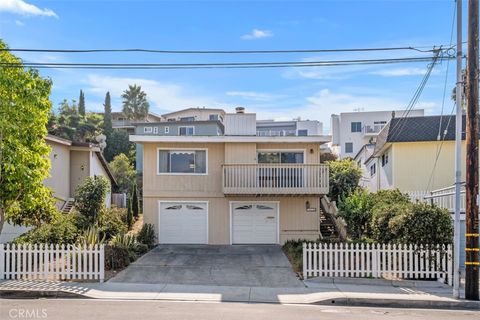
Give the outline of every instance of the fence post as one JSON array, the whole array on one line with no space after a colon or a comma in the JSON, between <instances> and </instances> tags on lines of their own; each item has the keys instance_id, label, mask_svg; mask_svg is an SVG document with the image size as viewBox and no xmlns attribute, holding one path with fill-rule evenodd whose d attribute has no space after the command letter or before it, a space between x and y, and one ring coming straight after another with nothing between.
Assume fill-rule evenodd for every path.
<instances>
[{"instance_id":1,"label":"fence post","mask_svg":"<svg viewBox=\"0 0 480 320\"><path fill-rule=\"evenodd\" d=\"M5 244L1 243L0 244L0 279L6 279L5 274Z\"/></svg>"},{"instance_id":2,"label":"fence post","mask_svg":"<svg viewBox=\"0 0 480 320\"><path fill-rule=\"evenodd\" d=\"M100 271L99 269L100 275L100 282L103 283L104 281L105 265L104 267L105 251L105 246L106 245L102 244L100 246L100 254L99 252L100 260Z\"/></svg>"},{"instance_id":3,"label":"fence post","mask_svg":"<svg viewBox=\"0 0 480 320\"><path fill-rule=\"evenodd\" d=\"M372 277L374 278L378 278L378 257L377 244L371 244L372 260Z\"/></svg>"}]
</instances>

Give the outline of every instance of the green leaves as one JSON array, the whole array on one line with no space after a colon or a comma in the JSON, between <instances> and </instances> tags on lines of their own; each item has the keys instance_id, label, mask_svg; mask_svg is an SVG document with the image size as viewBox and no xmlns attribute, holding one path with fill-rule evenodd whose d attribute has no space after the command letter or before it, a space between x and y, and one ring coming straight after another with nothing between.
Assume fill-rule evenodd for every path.
<instances>
[{"instance_id":1,"label":"green leaves","mask_svg":"<svg viewBox=\"0 0 480 320\"><path fill-rule=\"evenodd\" d=\"M123 112L125 116L129 119L144 119L148 116L149 108L149 104L147 100L145 92L141 90L141 86L133 85L129 85L129 88L123 92L122 96L123 102Z\"/></svg>"},{"instance_id":2,"label":"green leaves","mask_svg":"<svg viewBox=\"0 0 480 320\"><path fill-rule=\"evenodd\" d=\"M97 176L95 177L87 177L82 184L79 185L75 191L75 199L76 203L75 206L79 213L88 218L89 222L92 224L96 223L99 212L104 205L104 203L107 193L110 189L110 185L108 180L102 176Z\"/></svg>"},{"instance_id":3,"label":"green leaves","mask_svg":"<svg viewBox=\"0 0 480 320\"><path fill-rule=\"evenodd\" d=\"M109 166L116 181L117 181L118 191L123 192L127 192L133 188L131 187L135 184L136 172L134 167L131 163L129 158L125 154L121 153L114 158L109 164Z\"/></svg>"},{"instance_id":4,"label":"green leaves","mask_svg":"<svg viewBox=\"0 0 480 320\"><path fill-rule=\"evenodd\" d=\"M332 200L338 201L346 197L352 193L358 186L362 173L356 162L349 158L345 159L325 162L329 165L330 179L330 190L329 195Z\"/></svg>"}]
</instances>

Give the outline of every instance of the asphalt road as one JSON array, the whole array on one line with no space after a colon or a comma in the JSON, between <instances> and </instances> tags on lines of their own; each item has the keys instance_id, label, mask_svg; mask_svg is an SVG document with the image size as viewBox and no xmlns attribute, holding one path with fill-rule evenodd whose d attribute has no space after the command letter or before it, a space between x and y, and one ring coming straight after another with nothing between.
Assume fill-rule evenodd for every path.
<instances>
[{"instance_id":1,"label":"asphalt road","mask_svg":"<svg viewBox=\"0 0 480 320\"><path fill-rule=\"evenodd\" d=\"M88 319L117 320L126 319L130 320L139 319L146 320L151 319L174 320L194 319L198 320L209 319L250 319L254 320L261 319L269 320L296 319L309 320L307 319L338 320L347 319L352 320L401 319L444 320L480 319L480 312L470 311L407 309L365 308L304 305L252 304L238 303L208 303L186 302L146 301L117 301L95 300L59 299L10 300L6 299L0 299L0 319L42 319L57 320Z\"/></svg>"}]
</instances>

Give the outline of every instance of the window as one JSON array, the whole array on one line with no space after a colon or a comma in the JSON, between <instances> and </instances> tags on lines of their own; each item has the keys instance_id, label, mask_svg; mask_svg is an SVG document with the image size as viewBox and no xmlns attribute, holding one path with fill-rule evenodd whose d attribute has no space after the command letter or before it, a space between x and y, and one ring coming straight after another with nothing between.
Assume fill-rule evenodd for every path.
<instances>
[{"instance_id":1,"label":"window","mask_svg":"<svg viewBox=\"0 0 480 320\"><path fill-rule=\"evenodd\" d=\"M386 154L383 154L381 158L382 166L382 167L386 165L387 163L388 165L388 153L384 153Z\"/></svg>"},{"instance_id":2,"label":"window","mask_svg":"<svg viewBox=\"0 0 480 320\"><path fill-rule=\"evenodd\" d=\"M371 165L370 168L370 174L372 178L376 173L376 165L375 163Z\"/></svg>"},{"instance_id":3,"label":"window","mask_svg":"<svg viewBox=\"0 0 480 320\"><path fill-rule=\"evenodd\" d=\"M257 156L258 160L258 163L304 163L304 153L302 152L258 152Z\"/></svg>"},{"instance_id":4,"label":"window","mask_svg":"<svg viewBox=\"0 0 480 320\"><path fill-rule=\"evenodd\" d=\"M194 127L179 127L179 135L182 136L187 136L194 135Z\"/></svg>"},{"instance_id":5,"label":"window","mask_svg":"<svg viewBox=\"0 0 480 320\"><path fill-rule=\"evenodd\" d=\"M153 133L156 134L158 134L158 127L154 127L153 129Z\"/></svg>"},{"instance_id":6,"label":"window","mask_svg":"<svg viewBox=\"0 0 480 320\"><path fill-rule=\"evenodd\" d=\"M153 131L152 127L144 127L144 133L152 133L152 129Z\"/></svg>"},{"instance_id":7,"label":"window","mask_svg":"<svg viewBox=\"0 0 480 320\"><path fill-rule=\"evenodd\" d=\"M222 119L222 117L220 115L216 114L210 114L209 116L209 120L212 121L221 121Z\"/></svg>"},{"instance_id":8,"label":"window","mask_svg":"<svg viewBox=\"0 0 480 320\"><path fill-rule=\"evenodd\" d=\"M354 143L349 142L345 143L345 153L353 153L353 144Z\"/></svg>"},{"instance_id":9,"label":"window","mask_svg":"<svg viewBox=\"0 0 480 320\"><path fill-rule=\"evenodd\" d=\"M168 134L169 132L169 128L167 125L164 129L165 134Z\"/></svg>"},{"instance_id":10,"label":"window","mask_svg":"<svg viewBox=\"0 0 480 320\"><path fill-rule=\"evenodd\" d=\"M195 117L194 116L191 116L187 117L180 117L180 121L195 121Z\"/></svg>"},{"instance_id":11,"label":"window","mask_svg":"<svg viewBox=\"0 0 480 320\"><path fill-rule=\"evenodd\" d=\"M361 122L351 122L351 131L352 133L357 132L361 132Z\"/></svg>"},{"instance_id":12,"label":"window","mask_svg":"<svg viewBox=\"0 0 480 320\"><path fill-rule=\"evenodd\" d=\"M306 129L300 129L302 130L298 130L298 136L307 136L308 134L308 130Z\"/></svg>"},{"instance_id":13,"label":"window","mask_svg":"<svg viewBox=\"0 0 480 320\"><path fill-rule=\"evenodd\" d=\"M169 173L192 174L207 174L207 154L206 150L159 150L158 157L158 173Z\"/></svg>"},{"instance_id":14,"label":"window","mask_svg":"<svg viewBox=\"0 0 480 320\"><path fill-rule=\"evenodd\" d=\"M177 120L174 118L168 118L167 121L169 122L173 122Z\"/></svg>"}]
</instances>

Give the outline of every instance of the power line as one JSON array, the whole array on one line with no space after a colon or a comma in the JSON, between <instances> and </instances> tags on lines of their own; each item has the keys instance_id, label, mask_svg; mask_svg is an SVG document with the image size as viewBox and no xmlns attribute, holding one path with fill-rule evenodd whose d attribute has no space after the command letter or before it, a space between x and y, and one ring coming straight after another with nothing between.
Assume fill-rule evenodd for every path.
<instances>
[{"instance_id":1,"label":"power line","mask_svg":"<svg viewBox=\"0 0 480 320\"><path fill-rule=\"evenodd\" d=\"M120 63L64 63L42 62L6 63L0 63L0 67L7 68L21 68L25 67L42 68L55 68L88 69L204 69L208 68L212 69L217 68L264 68L307 67L344 66L378 64L407 63L436 61L439 59L443 60L455 58L451 56L441 56L437 53L435 57L411 57L403 58L381 59L336 60L314 61L259 62L237 62L215 63Z\"/></svg>"},{"instance_id":2,"label":"power line","mask_svg":"<svg viewBox=\"0 0 480 320\"><path fill-rule=\"evenodd\" d=\"M406 46L402 47L387 47L365 48L351 48L329 49L296 49L274 50L168 50L150 49L136 48L114 49L46 49L24 48L2 48L0 51L19 52L32 52L55 53L117 53L122 52L126 53L131 52L154 53L163 54L265 54L288 53L322 53L345 52L360 52L383 51L395 51L408 50L420 52L434 52L435 49L420 49L423 48L432 48L430 47L419 47ZM454 48L451 45L450 48Z\"/></svg>"}]
</instances>

